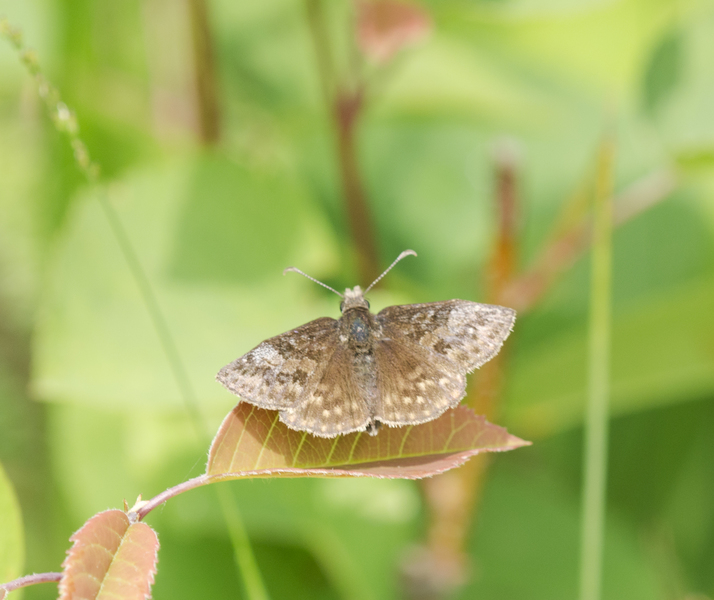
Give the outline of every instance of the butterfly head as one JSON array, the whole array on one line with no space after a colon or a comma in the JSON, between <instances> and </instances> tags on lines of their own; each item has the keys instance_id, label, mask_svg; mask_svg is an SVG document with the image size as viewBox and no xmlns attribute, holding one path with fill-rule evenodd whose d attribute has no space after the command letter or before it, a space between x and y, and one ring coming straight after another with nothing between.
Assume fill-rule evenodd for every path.
<instances>
[{"instance_id":1,"label":"butterfly head","mask_svg":"<svg viewBox=\"0 0 714 600\"><path fill-rule=\"evenodd\" d=\"M364 293L360 287L361 286L356 286L352 289L347 288L345 291L344 298L340 305L341 312L343 313L347 310L354 308L363 308L370 309L370 304L364 297Z\"/></svg>"},{"instance_id":2,"label":"butterfly head","mask_svg":"<svg viewBox=\"0 0 714 600\"><path fill-rule=\"evenodd\" d=\"M369 302L364 298L364 294L368 292L375 285L402 259L407 256L416 256L416 252L412 250L404 250L397 258L367 289L363 291L358 285L351 289L347 288L344 295L327 285L308 275L295 267L289 267L285 269L283 273L292 272L296 272L302 275L335 293L343 298L343 300L340 305L340 309L343 314L347 310L355 308L363 308L369 310L370 306Z\"/></svg>"}]
</instances>

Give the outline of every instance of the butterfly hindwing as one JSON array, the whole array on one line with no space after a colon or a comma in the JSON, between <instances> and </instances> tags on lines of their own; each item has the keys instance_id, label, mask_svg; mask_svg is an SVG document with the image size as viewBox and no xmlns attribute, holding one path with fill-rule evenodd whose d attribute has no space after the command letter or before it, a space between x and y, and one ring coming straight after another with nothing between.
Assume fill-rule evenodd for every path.
<instances>
[{"instance_id":1,"label":"butterfly hindwing","mask_svg":"<svg viewBox=\"0 0 714 600\"><path fill-rule=\"evenodd\" d=\"M339 344L330 359L325 358L325 365L315 386L300 397L289 409L281 411L280 420L294 429L304 430L322 437L333 437L337 435L365 429L371 418L370 404L368 400L369 390L365 390L356 376L353 354L345 344Z\"/></svg>"},{"instance_id":2,"label":"butterfly hindwing","mask_svg":"<svg viewBox=\"0 0 714 600\"><path fill-rule=\"evenodd\" d=\"M376 417L379 421L392 426L421 423L434 419L451 407L457 405L465 394L465 374L455 369L446 361L429 355L428 351L420 346L397 339L386 339L375 344L375 354L377 374L377 388Z\"/></svg>"}]
</instances>

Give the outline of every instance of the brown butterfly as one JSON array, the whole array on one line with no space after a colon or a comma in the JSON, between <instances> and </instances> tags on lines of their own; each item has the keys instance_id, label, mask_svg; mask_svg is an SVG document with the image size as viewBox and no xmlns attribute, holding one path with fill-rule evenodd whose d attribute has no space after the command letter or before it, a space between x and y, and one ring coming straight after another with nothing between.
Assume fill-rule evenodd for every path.
<instances>
[{"instance_id":1,"label":"brown butterfly","mask_svg":"<svg viewBox=\"0 0 714 600\"><path fill-rule=\"evenodd\" d=\"M285 270L298 272L343 297L340 319L320 318L281 335L269 339L222 369L216 379L243 400L262 408L280 411L279 419L289 427L323 437L331 437L356 431L365 431L375 436L380 425L399 426L417 424L433 420L450 408L457 406L465 395L467 374L494 357L511 331L515 320L515 311L509 308L460 300L391 306L373 315L364 296L399 260L416 252L408 250L401 254L384 273L363 292L359 286L346 290L344 295L292 267Z\"/></svg>"}]
</instances>

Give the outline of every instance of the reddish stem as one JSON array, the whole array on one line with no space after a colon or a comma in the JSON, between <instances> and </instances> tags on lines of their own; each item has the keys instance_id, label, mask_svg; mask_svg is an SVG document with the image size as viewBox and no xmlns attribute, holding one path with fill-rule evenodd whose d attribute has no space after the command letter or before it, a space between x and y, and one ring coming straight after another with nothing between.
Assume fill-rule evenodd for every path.
<instances>
[{"instance_id":1,"label":"reddish stem","mask_svg":"<svg viewBox=\"0 0 714 600\"><path fill-rule=\"evenodd\" d=\"M220 478L204 474L181 483L162 492L150 500L134 513L137 520L141 520L153 510L171 498L179 494L210 483Z\"/></svg>"},{"instance_id":2,"label":"reddish stem","mask_svg":"<svg viewBox=\"0 0 714 600\"><path fill-rule=\"evenodd\" d=\"M513 277L516 267L517 243L517 216L518 212L517 197L517 170L519 161L517 150L509 147L504 147L496 150L495 163L496 205L498 213L498 232L489 268L489 280L487 284L487 294L489 302L500 303L503 291Z\"/></svg>"},{"instance_id":3,"label":"reddish stem","mask_svg":"<svg viewBox=\"0 0 714 600\"><path fill-rule=\"evenodd\" d=\"M350 93L338 93L334 101L334 116L336 127L339 163L348 222L351 234L357 253L359 276L366 286L379 276L379 270L375 236L372 225L372 217L360 176L356 148L356 127L363 105L363 93L361 89Z\"/></svg>"},{"instance_id":4,"label":"reddish stem","mask_svg":"<svg viewBox=\"0 0 714 600\"><path fill-rule=\"evenodd\" d=\"M337 146L339 167L349 231L357 254L359 277L364 286L370 284L379 274L379 265L376 241L371 213L360 175L356 147L356 130L364 102L364 83L353 81L351 86L342 85L335 70L332 45L328 34L323 11L323 2L319 0L306 0L306 14L315 50L317 66L325 102L331 112L330 116L334 123ZM355 91L346 91L348 87Z\"/></svg>"},{"instance_id":5,"label":"reddish stem","mask_svg":"<svg viewBox=\"0 0 714 600\"><path fill-rule=\"evenodd\" d=\"M19 578L4 584L0 584L0 591L9 592L32 585L53 582L60 582L63 573L53 572L43 573L30 575Z\"/></svg>"},{"instance_id":6,"label":"reddish stem","mask_svg":"<svg viewBox=\"0 0 714 600\"><path fill-rule=\"evenodd\" d=\"M586 215L577 222L553 236L527 270L512 281L503 291L502 300L504 304L522 312L530 310L550 288L556 279L573 264L590 245L590 216ZM673 192L677 184L677 176L671 170L659 170L645 176L631 185L615 199L613 206L613 216L614 226L622 225L666 198Z\"/></svg>"},{"instance_id":7,"label":"reddish stem","mask_svg":"<svg viewBox=\"0 0 714 600\"><path fill-rule=\"evenodd\" d=\"M429 508L429 523L426 546L412 557L405 567L406 591L408 597L431 598L442 598L464 584L468 577L468 555L466 549L474 513L490 462L489 457L482 456L474 458L461 468L422 482L426 503ZM504 144L495 154L495 192L498 228L487 273L486 294L488 302L500 304L503 293L513 278L516 266L518 210L517 193L517 178L518 156L514 149ZM505 348L481 369L471 381L466 401L477 413L486 415L487 419L492 420L498 409L505 358Z\"/></svg>"},{"instance_id":8,"label":"reddish stem","mask_svg":"<svg viewBox=\"0 0 714 600\"><path fill-rule=\"evenodd\" d=\"M487 301L494 304L504 304L503 297L506 290L515 277L516 269L518 220L517 173L520 160L518 151L510 140L502 140L494 152L495 203L497 212L498 229L487 271L486 292ZM481 368L472 381L466 402L480 414L484 414L489 419L495 419L497 415L497 404L500 393L503 368L507 348L504 348L497 356Z\"/></svg>"},{"instance_id":9,"label":"reddish stem","mask_svg":"<svg viewBox=\"0 0 714 600\"><path fill-rule=\"evenodd\" d=\"M219 141L220 133L220 115L213 43L206 0L190 0L189 5L192 32L194 63L194 74L201 141L207 145L214 145Z\"/></svg>"}]
</instances>

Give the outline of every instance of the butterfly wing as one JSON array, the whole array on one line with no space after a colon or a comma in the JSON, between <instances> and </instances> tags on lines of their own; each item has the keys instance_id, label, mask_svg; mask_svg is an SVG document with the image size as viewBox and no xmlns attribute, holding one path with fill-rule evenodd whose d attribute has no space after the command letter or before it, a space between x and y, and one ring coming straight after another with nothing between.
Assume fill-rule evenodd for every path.
<instances>
[{"instance_id":1,"label":"butterfly wing","mask_svg":"<svg viewBox=\"0 0 714 600\"><path fill-rule=\"evenodd\" d=\"M385 308L375 317L382 327L383 338L397 340L407 344L413 344L425 349L431 354L448 361L462 372L470 372L495 356L512 330L516 315L515 311L509 308L460 300L451 300L442 302L393 306Z\"/></svg>"},{"instance_id":2,"label":"butterfly wing","mask_svg":"<svg viewBox=\"0 0 714 600\"><path fill-rule=\"evenodd\" d=\"M320 437L331 437L365 429L372 418L368 396L370 391L361 386L356 376L355 369L354 354L347 345L338 342L337 347L331 358L327 357L318 377L318 383L311 390L307 391L289 409L281 411L280 418L285 424L294 429L307 431Z\"/></svg>"},{"instance_id":3,"label":"butterfly wing","mask_svg":"<svg viewBox=\"0 0 714 600\"><path fill-rule=\"evenodd\" d=\"M377 374L377 398L375 404L376 419L391 426L422 423L434 419L461 400L465 393L465 374L443 359L436 357L424 348L398 339L386 339L376 344L375 351Z\"/></svg>"},{"instance_id":4,"label":"butterfly wing","mask_svg":"<svg viewBox=\"0 0 714 600\"><path fill-rule=\"evenodd\" d=\"M460 402L466 391L466 375L495 356L510 333L515 319L515 311L508 308L459 300L452 300L444 302L392 306L384 309L375 317L381 328L381 337L375 348L377 370L378 398L377 418L390 425L399 425L429 421Z\"/></svg>"},{"instance_id":5,"label":"butterfly wing","mask_svg":"<svg viewBox=\"0 0 714 600\"><path fill-rule=\"evenodd\" d=\"M338 321L325 317L310 322L298 328L264 341L248 353L221 369L216 378L229 390L245 401L265 409L286 409L294 405L300 397L310 394L321 381L325 368L338 347Z\"/></svg>"},{"instance_id":6,"label":"butterfly wing","mask_svg":"<svg viewBox=\"0 0 714 600\"><path fill-rule=\"evenodd\" d=\"M322 318L264 342L220 371L217 378L223 385L246 401L262 408L280 410L280 419L290 427L326 437L365 429L375 419L390 425L416 424L434 419L450 407L458 404L465 394L465 375L494 356L510 333L516 314L511 309L459 300L445 302L387 307L374 318L380 333L374 345L374 365L357 365L354 352L339 338L339 323L332 318Z\"/></svg>"}]
</instances>

